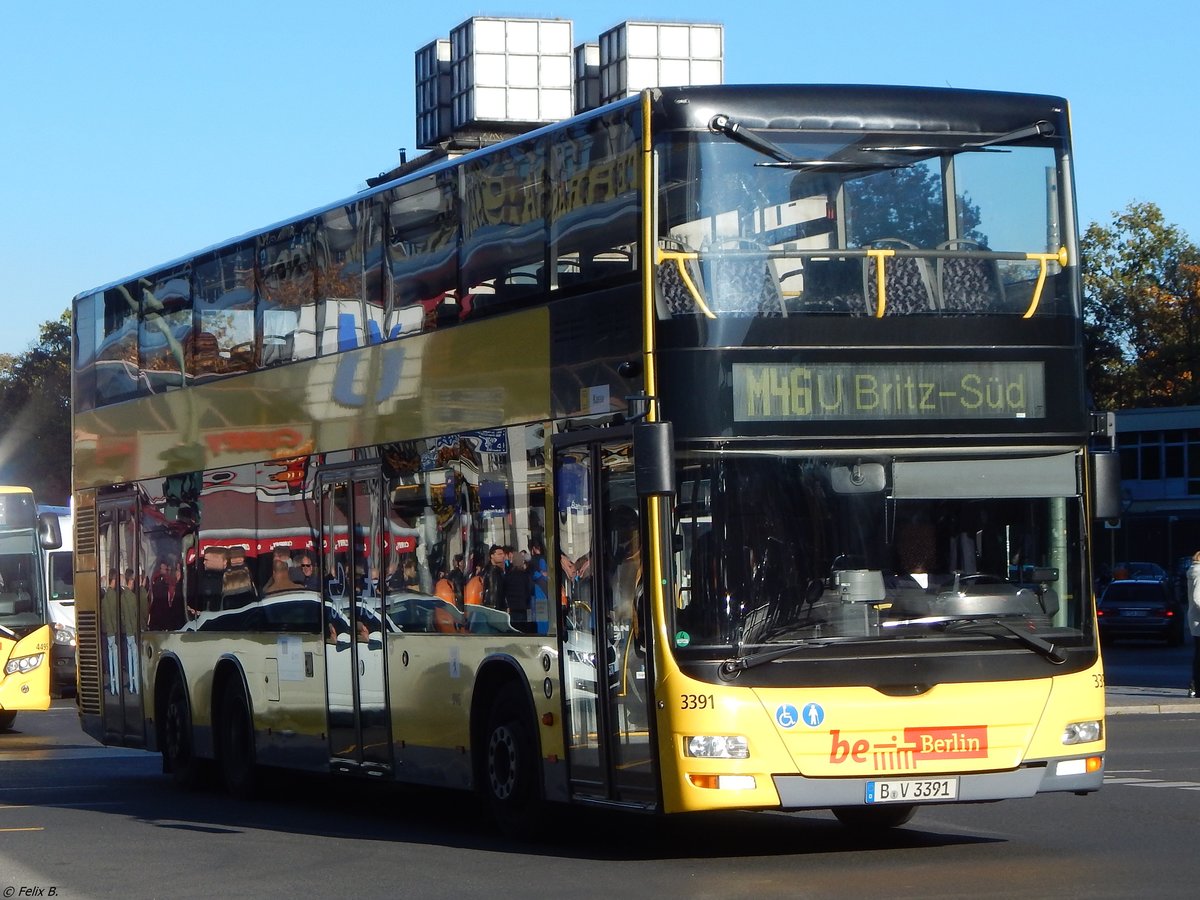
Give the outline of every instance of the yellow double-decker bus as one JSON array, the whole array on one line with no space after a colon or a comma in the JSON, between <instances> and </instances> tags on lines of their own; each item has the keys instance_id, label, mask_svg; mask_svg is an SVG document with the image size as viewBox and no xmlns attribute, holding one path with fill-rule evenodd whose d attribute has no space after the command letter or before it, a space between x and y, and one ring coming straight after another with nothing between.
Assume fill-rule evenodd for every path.
<instances>
[{"instance_id":1,"label":"yellow double-decker bus","mask_svg":"<svg viewBox=\"0 0 1200 900\"><path fill-rule=\"evenodd\" d=\"M423 159L355 197L77 296L74 302L75 583L82 727L99 741L162 752L165 768L185 783L212 766L234 793L253 791L262 766L330 772L481 791L506 823L529 823L546 803L602 805L656 813L725 809L830 809L851 825L897 826L920 805L1096 791L1104 775L1104 696L1087 550L1092 520L1108 502L1085 405L1078 256L1067 104L1057 97L901 87L725 86L654 90L458 158Z\"/></svg>"}]
</instances>

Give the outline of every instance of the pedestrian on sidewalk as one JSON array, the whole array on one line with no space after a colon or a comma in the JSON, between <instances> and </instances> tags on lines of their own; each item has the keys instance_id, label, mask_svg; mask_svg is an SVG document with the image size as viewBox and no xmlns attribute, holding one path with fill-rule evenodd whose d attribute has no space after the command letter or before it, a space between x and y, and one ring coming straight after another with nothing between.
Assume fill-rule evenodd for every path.
<instances>
[{"instance_id":1,"label":"pedestrian on sidewalk","mask_svg":"<svg viewBox=\"0 0 1200 900\"><path fill-rule=\"evenodd\" d=\"M1193 637L1194 649L1191 679L1188 696L1195 699L1200 688L1200 549L1193 554L1192 563L1187 572L1188 590L1188 621L1190 633Z\"/></svg>"}]
</instances>

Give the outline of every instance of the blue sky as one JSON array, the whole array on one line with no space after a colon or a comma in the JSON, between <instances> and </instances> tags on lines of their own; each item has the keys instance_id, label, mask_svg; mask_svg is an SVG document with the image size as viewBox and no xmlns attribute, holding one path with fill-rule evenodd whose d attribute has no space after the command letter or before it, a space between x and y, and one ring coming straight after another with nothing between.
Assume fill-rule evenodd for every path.
<instances>
[{"instance_id":1,"label":"blue sky","mask_svg":"<svg viewBox=\"0 0 1200 900\"><path fill-rule=\"evenodd\" d=\"M132 0L50 0L6 5L0 47L0 315L0 353L21 353L37 340L41 323L59 317L76 293L355 193L374 175L395 166L401 146L414 153L414 51L474 15L571 18L576 45L627 19L720 22L725 26L725 80L730 83L817 82L914 84L1061 94L1071 100L1081 225L1103 221L1133 200L1157 202L1168 219L1200 242L1200 189L1192 161L1200 144L1200 123L1194 89L1200 4L1187 0L1146 0L1136 5L1010 0L1005 3L862 1L852 6L772 0L736 3L695 0L666 14L660 4L605 2L422 3L411 0L136 2Z\"/></svg>"}]
</instances>

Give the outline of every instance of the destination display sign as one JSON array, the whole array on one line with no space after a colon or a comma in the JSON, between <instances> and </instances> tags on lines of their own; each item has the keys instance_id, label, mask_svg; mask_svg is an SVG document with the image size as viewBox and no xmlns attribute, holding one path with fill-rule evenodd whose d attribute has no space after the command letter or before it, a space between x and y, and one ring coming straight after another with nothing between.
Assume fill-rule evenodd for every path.
<instances>
[{"instance_id":1,"label":"destination display sign","mask_svg":"<svg viewBox=\"0 0 1200 900\"><path fill-rule=\"evenodd\" d=\"M988 361L900 362L784 364L733 363L733 420L744 423L890 419L930 420L948 419L1045 418L1045 365L1041 362Z\"/></svg>"}]
</instances>

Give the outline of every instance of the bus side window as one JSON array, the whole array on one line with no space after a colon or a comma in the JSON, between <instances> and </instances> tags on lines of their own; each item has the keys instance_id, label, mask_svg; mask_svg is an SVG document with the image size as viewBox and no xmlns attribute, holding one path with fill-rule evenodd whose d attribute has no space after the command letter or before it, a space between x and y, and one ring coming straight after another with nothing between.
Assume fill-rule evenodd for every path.
<instances>
[{"instance_id":1,"label":"bus side window","mask_svg":"<svg viewBox=\"0 0 1200 900\"><path fill-rule=\"evenodd\" d=\"M455 173L441 172L392 188L384 194L388 293L385 339L455 324L459 318L457 254L459 235Z\"/></svg>"},{"instance_id":2,"label":"bus side window","mask_svg":"<svg viewBox=\"0 0 1200 900\"><path fill-rule=\"evenodd\" d=\"M537 139L494 151L480 159L463 166L463 239L461 261L463 287L471 296L472 304L463 306L468 315L482 315L512 307L541 294L545 287L545 259L547 246L545 204L548 140Z\"/></svg>"},{"instance_id":3,"label":"bus side window","mask_svg":"<svg viewBox=\"0 0 1200 900\"><path fill-rule=\"evenodd\" d=\"M310 359L320 352L315 324L318 320L315 292L314 237L315 219L285 225L258 238L257 279L258 288L256 334L259 346L253 348L257 366L266 366L280 361L280 344L288 335L278 332L283 321L295 321L290 352L290 360Z\"/></svg>"}]
</instances>

